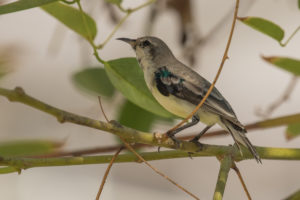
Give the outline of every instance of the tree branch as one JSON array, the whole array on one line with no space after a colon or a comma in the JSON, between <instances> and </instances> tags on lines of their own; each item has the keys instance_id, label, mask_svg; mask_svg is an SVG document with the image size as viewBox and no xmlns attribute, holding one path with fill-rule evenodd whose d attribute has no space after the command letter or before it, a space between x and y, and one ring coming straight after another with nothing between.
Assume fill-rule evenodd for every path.
<instances>
[{"instance_id":1,"label":"tree branch","mask_svg":"<svg viewBox=\"0 0 300 200\"><path fill-rule=\"evenodd\" d=\"M139 143L175 149L177 148L172 139L166 138L161 134L157 133L153 134L135 130L121 125L115 121L111 121L108 123L77 115L57 108L40 101L26 94L22 88L18 87L13 90L11 90L0 88L0 95L7 97L10 101L19 102L49 114L57 118L60 123L68 122L104 131L120 136L128 142L135 143ZM28 166L55 166L75 164L87 164L106 163L107 159L111 160L111 156L107 157L86 157L64 158L52 158L55 160L47 159L35 159L25 158L28 160L23 160L20 158L1 158L0 163L11 166L17 166L20 168L26 168L29 161L32 164ZM194 154L193 156L221 156L233 151L232 155L235 161L239 161L245 159L253 159L252 155L245 148L241 148L244 156L242 158L237 148L219 145L212 145L204 144L200 152ZM259 154L262 159L300 160L300 149L275 148L263 147L256 147ZM189 155L185 152L195 152L199 151L199 147L191 142L181 141L178 150L182 151L172 151L172 153L154 153L146 154L150 156L150 160L182 157L186 157ZM259 125L266 127L275 124L280 124L284 122L293 122L295 119L295 115L294 117L290 117L283 120L279 118L274 120L267 120ZM128 159L125 154L120 161L127 162L131 161L132 163L135 159ZM296 115L298 119L300 116Z\"/></svg>"},{"instance_id":2,"label":"tree branch","mask_svg":"<svg viewBox=\"0 0 300 200\"><path fill-rule=\"evenodd\" d=\"M70 157L48 158L36 158L4 157L0 157L0 166L12 166L7 170L12 169L16 169L16 171L23 169L38 167L64 166L75 165L100 164L109 163L114 155L104 155L100 156L86 156ZM239 154L239 150L232 146L222 146L210 145L210 147L204 150L199 152L193 153L193 157L201 157L216 156L220 157L228 154L232 151L232 160L239 161L247 159L253 159L253 156L249 153L247 149L242 147L243 157ZM262 159L281 160L300 160L300 149L292 148L280 148L260 147L256 147L259 154ZM146 160L149 161L166 159L185 158L190 156L187 152L176 150L168 150L170 151L152 152L144 152L139 154ZM134 162L140 162L139 158L132 154L125 154L117 156L115 163ZM0 168L0 173L1 171L5 168Z\"/></svg>"},{"instance_id":3,"label":"tree branch","mask_svg":"<svg viewBox=\"0 0 300 200\"><path fill-rule=\"evenodd\" d=\"M227 180L228 174L232 165L232 161L230 153L220 160L220 168L217 182L214 195L213 198L213 200L222 200L225 188L225 187Z\"/></svg>"}]
</instances>

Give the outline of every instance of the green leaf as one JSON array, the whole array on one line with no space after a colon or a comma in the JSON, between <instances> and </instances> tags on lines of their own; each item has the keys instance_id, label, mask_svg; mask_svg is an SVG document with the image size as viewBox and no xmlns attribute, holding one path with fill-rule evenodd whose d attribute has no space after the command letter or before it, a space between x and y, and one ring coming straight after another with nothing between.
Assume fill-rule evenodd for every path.
<instances>
[{"instance_id":1,"label":"green leaf","mask_svg":"<svg viewBox=\"0 0 300 200\"><path fill-rule=\"evenodd\" d=\"M62 143L44 140L27 140L23 141L18 141L4 142L0 143L0 157L6 156L13 157L26 156L41 155L54 152L56 149L62 146Z\"/></svg>"},{"instance_id":2,"label":"green leaf","mask_svg":"<svg viewBox=\"0 0 300 200\"><path fill-rule=\"evenodd\" d=\"M298 124L292 124L288 125L287 129L286 130L286 135L285 135L288 140L294 139L296 137L300 135L300 123L296 123Z\"/></svg>"},{"instance_id":3,"label":"green leaf","mask_svg":"<svg viewBox=\"0 0 300 200\"><path fill-rule=\"evenodd\" d=\"M112 60L105 64L105 69L111 81L116 88L121 91L124 96L133 103L148 111L160 116L168 118L174 118L174 116L163 108L154 98L147 87L144 78L143 73L138 64L135 58L122 58L120 59Z\"/></svg>"},{"instance_id":4,"label":"green leaf","mask_svg":"<svg viewBox=\"0 0 300 200\"><path fill-rule=\"evenodd\" d=\"M142 131L149 132L155 120L159 118L158 116L143 109L137 106L129 101L126 101L122 106L119 112L118 122L125 126L126 126Z\"/></svg>"},{"instance_id":5,"label":"green leaf","mask_svg":"<svg viewBox=\"0 0 300 200\"><path fill-rule=\"evenodd\" d=\"M95 21L89 16L85 12L83 16L82 14L79 10L67 5L57 2L40 7L42 8L42 9L51 15L71 29L85 38L90 41L94 39L97 33L97 27Z\"/></svg>"},{"instance_id":6,"label":"green leaf","mask_svg":"<svg viewBox=\"0 0 300 200\"><path fill-rule=\"evenodd\" d=\"M261 57L266 61L278 67L294 74L295 75L300 76L300 60L292 59L294 58L280 57L274 57L276 56L270 57L263 57L265 56Z\"/></svg>"},{"instance_id":7,"label":"green leaf","mask_svg":"<svg viewBox=\"0 0 300 200\"><path fill-rule=\"evenodd\" d=\"M119 5L122 3L122 0L105 0L106 2L114 4Z\"/></svg>"},{"instance_id":8,"label":"green leaf","mask_svg":"<svg viewBox=\"0 0 300 200\"><path fill-rule=\"evenodd\" d=\"M45 5L56 1L58 0L21 0L17 1L0 6L0 15L10 13L24 10L28 9Z\"/></svg>"},{"instance_id":9,"label":"green leaf","mask_svg":"<svg viewBox=\"0 0 300 200\"><path fill-rule=\"evenodd\" d=\"M112 97L115 91L114 87L110 81L104 69L105 68L88 68L76 73L72 76L73 81L75 85L84 90L93 94L94 95L101 96Z\"/></svg>"},{"instance_id":10,"label":"green leaf","mask_svg":"<svg viewBox=\"0 0 300 200\"><path fill-rule=\"evenodd\" d=\"M262 18L254 17L246 17L244 18L238 18L240 21L249 26L271 37L279 42L281 42L284 36L284 30L280 27L272 22Z\"/></svg>"},{"instance_id":11,"label":"green leaf","mask_svg":"<svg viewBox=\"0 0 300 200\"><path fill-rule=\"evenodd\" d=\"M298 0L298 7L300 10L300 0Z\"/></svg>"}]
</instances>

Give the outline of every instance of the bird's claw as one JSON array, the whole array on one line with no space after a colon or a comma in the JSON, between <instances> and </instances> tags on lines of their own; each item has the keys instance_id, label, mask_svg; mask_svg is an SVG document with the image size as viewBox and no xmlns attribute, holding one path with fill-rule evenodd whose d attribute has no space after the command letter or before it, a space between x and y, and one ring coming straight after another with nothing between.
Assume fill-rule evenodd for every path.
<instances>
[{"instance_id":1,"label":"bird's claw","mask_svg":"<svg viewBox=\"0 0 300 200\"><path fill-rule=\"evenodd\" d=\"M175 148L177 149L181 147L180 146L181 141L174 136L175 135L171 133L173 132L167 132L167 136L171 139L173 140Z\"/></svg>"},{"instance_id":2,"label":"bird's claw","mask_svg":"<svg viewBox=\"0 0 300 200\"><path fill-rule=\"evenodd\" d=\"M203 148L203 144L198 141L198 139L193 139L188 141L191 142L195 144L198 148L196 151L197 152L201 151Z\"/></svg>"}]
</instances>

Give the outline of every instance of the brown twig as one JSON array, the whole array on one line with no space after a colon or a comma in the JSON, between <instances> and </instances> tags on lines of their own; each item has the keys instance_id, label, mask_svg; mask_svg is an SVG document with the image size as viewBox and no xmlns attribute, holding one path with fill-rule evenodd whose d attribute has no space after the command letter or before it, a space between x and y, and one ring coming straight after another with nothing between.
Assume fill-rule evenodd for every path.
<instances>
[{"instance_id":1,"label":"brown twig","mask_svg":"<svg viewBox=\"0 0 300 200\"><path fill-rule=\"evenodd\" d=\"M223 57L219 68L214 80L208 90L205 96L204 97L193 111L192 113L191 113L183 120L178 124L168 131L169 132L171 132L177 129L189 120L199 109L204 103L206 99L207 99L214 87L218 79L223 68L225 62L228 58L228 53L232 38L234 29L236 23L237 15L239 4L239 0L236 0L236 4L234 14L234 16L231 28L230 34L228 40Z\"/></svg>"},{"instance_id":2,"label":"brown twig","mask_svg":"<svg viewBox=\"0 0 300 200\"><path fill-rule=\"evenodd\" d=\"M194 199L199 200L199 198L181 186L164 174L157 169L146 161L143 157L136 152L121 136L120 138L128 150L129 150L137 156L137 157L154 171L158 174L163 177L176 186L180 189L185 192L189 195L193 197Z\"/></svg>"},{"instance_id":3,"label":"brown twig","mask_svg":"<svg viewBox=\"0 0 300 200\"><path fill-rule=\"evenodd\" d=\"M99 103L101 110L102 113L105 118L106 122L110 122L109 121L105 113L102 105L101 98L102 97L98 96Z\"/></svg>"},{"instance_id":4,"label":"brown twig","mask_svg":"<svg viewBox=\"0 0 300 200\"><path fill-rule=\"evenodd\" d=\"M100 198L100 196L103 190L107 177L113 164L115 160L118 156L121 151L122 151L123 147L120 147L116 153L115 153L110 162L108 166L102 179L102 181L98 192L96 198L96 200L99 200Z\"/></svg>"},{"instance_id":5,"label":"brown twig","mask_svg":"<svg viewBox=\"0 0 300 200\"><path fill-rule=\"evenodd\" d=\"M236 173L238 176L241 183L246 194L248 198L248 200L252 200L252 199L248 190L245 183L239 170L234 161L233 160L232 168Z\"/></svg>"}]
</instances>

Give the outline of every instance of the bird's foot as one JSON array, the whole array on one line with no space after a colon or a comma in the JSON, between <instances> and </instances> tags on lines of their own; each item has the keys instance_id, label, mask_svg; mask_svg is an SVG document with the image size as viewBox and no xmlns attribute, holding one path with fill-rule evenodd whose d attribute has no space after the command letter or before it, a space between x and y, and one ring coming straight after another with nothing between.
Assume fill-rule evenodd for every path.
<instances>
[{"instance_id":1,"label":"bird's foot","mask_svg":"<svg viewBox=\"0 0 300 200\"><path fill-rule=\"evenodd\" d=\"M181 147L180 146L181 141L175 137L173 133L171 132L167 132L167 136L171 139L173 140L175 148L177 149Z\"/></svg>"},{"instance_id":2,"label":"bird's foot","mask_svg":"<svg viewBox=\"0 0 300 200\"><path fill-rule=\"evenodd\" d=\"M194 138L191 140L188 141L191 142L195 144L198 148L196 151L197 152L201 151L203 148L203 144L199 142L197 138Z\"/></svg>"}]
</instances>

